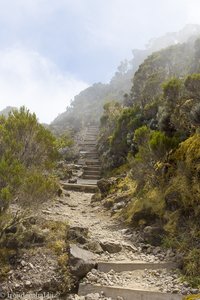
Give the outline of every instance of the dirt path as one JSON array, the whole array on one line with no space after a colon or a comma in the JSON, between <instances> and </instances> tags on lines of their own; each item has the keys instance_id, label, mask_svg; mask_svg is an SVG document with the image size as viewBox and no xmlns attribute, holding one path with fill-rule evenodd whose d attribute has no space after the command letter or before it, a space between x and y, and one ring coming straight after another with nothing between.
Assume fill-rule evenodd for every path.
<instances>
[{"instance_id":1,"label":"dirt path","mask_svg":"<svg viewBox=\"0 0 200 300\"><path fill-rule=\"evenodd\" d=\"M140 247L135 245L133 242L133 237L128 230L121 225L119 223L116 219L112 218L109 211L99 205L94 207L91 203L92 194L71 191L66 193L62 198L58 198L56 202L49 206L44 207L43 212L45 218L62 221L68 221L71 227L77 226L87 228L89 229L88 241L94 241L100 243L113 243L121 246L121 251L114 253L109 253L107 250L95 255L97 262L134 263L138 262L147 263L162 263L170 258L165 253L160 251L157 255L143 253ZM83 281L85 284L96 284L104 286L120 286L126 288L149 291L171 293L180 293L185 294L189 293L188 283L182 283L180 278L175 270L160 269L156 270L149 270L144 268L141 270L119 272L111 270L107 273L96 270L92 270ZM77 298L80 296L75 296L71 299L91 299L89 298ZM105 299L103 298L93 298L96 299Z\"/></svg>"},{"instance_id":2,"label":"dirt path","mask_svg":"<svg viewBox=\"0 0 200 300\"><path fill-rule=\"evenodd\" d=\"M50 219L64 221L68 221L71 226L77 226L84 227L89 229L89 236L90 240L94 240L103 243L107 242L111 242L122 245L123 250L118 253L110 254L107 251L100 255L97 255L97 260L104 261L110 260L119 261L137 261L155 262L160 260L156 256L143 254L141 251L132 244L130 235L126 234L126 228L119 224L120 223L110 216L110 212L105 210L102 206L91 206L91 200L92 194L88 194L80 192L69 191L70 197L66 196L65 195L51 206L47 205L43 210L43 214Z\"/></svg>"}]
</instances>

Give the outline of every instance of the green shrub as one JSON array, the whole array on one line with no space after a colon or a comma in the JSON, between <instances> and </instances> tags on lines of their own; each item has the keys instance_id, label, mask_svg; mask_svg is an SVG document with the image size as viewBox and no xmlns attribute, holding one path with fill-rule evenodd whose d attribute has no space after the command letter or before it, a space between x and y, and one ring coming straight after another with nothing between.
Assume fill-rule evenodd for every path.
<instances>
[{"instance_id":1,"label":"green shrub","mask_svg":"<svg viewBox=\"0 0 200 300\"><path fill-rule=\"evenodd\" d=\"M29 173L28 173L21 186L20 185L19 196L19 202L23 207L32 208L36 207L43 202L47 201L53 197L56 193L58 189L58 184L54 178L48 175L43 175L40 171L36 170L33 170Z\"/></svg>"},{"instance_id":2,"label":"green shrub","mask_svg":"<svg viewBox=\"0 0 200 300\"><path fill-rule=\"evenodd\" d=\"M40 124L38 122L35 114L31 114L26 108L23 107L19 110L15 110L10 113L6 119L2 117L0 119L0 204L1 208L0 213L0 234L4 227L6 227L6 218L9 224L9 219L6 211L9 206L9 201L18 200L18 203L22 204L30 208L32 203L37 204L53 196L56 188L55 180L52 179L49 175L53 167L58 156L57 150L55 146L55 138L50 131L46 129Z\"/></svg>"}]
</instances>

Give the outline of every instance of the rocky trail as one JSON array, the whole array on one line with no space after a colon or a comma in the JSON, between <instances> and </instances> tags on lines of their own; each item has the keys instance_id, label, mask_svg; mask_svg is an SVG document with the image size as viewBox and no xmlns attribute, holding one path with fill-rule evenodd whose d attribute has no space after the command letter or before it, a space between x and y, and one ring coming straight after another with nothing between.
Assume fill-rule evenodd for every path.
<instances>
[{"instance_id":1,"label":"rocky trail","mask_svg":"<svg viewBox=\"0 0 200 300\"><path fill-rule=\"evenodd\" d=\"M177 267L178 257L172 250L164 251L159 247L154 247L143 242L139 233L127 228L118 220L99 202L94 201L93 196L98 189L97 182L101 176L101 171L96 146L98 128L90 127L82 137L80 144L80 158L74 170L72 178L61 182L64 192L52 202L45 202L39 217L44 220L68 222L69 226L70 254L69 252L71 271L79 284L76 294L69 295L67 300L176 300L183 299L183 295L199 293L191 288L187 282L182 282ZM0 288L0 299L3 290L12 295L25 293L25 296L18 298L24 300L30 299L39 299L35 292L44 290L54 293L40 299L64 299L57 294L58 286L62 283L62 279L59 275L56 256L47 248L37 247L33 250L27 250L17 263L14 269L9 272L9 277Z\"/></svg>"},{"instance_id":2,"label":"rocky trail","mask_svg":"<svg viewBox=\"0 0 200 300\"><path fill-rule=\"evenodd\" d=\"M181 282L176 267L177 258L175 254L171 251L164 252L160 247L154 247L138 242L137 234L124 227L115 219L110 216L110 212L98 204L91 201L93 194L97 189L97 180L101 177L100 166L96 150L97 128L92 126L86 133L80 146L80 151L81 157L78 164L82 166L83 172L80 178L72 183L62 182L65 192L60 199L50 207L43 208L43 213L50 219L63 221L68 219L70 226L70 232L76 243L71 245L71 255L74 259L74 274L80 277L84 277L81 281L77 295L70 295L68 299L93 300L101 299L136 300L176 300L183 299L183 295L192 292L187 282Z\"/></svg>"}]
</instances>

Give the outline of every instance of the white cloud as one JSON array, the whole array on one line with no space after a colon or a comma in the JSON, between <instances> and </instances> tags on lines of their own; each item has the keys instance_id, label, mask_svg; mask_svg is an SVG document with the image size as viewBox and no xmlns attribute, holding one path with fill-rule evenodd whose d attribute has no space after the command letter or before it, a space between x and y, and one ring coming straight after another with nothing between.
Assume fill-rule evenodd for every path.
<instances>
[{"instance_id":1,"label":"white cloud","mask_svg":"<svg viewBox=\"0 0 200 300\"><path fill-rule=\"evenodd\" d=\"M150 38L162 35L168 31L178 31L187 23L200 23L200 0L170 0L166 1L154 0L74 0L0 0L0 22L1 26L0 35L0 110L7 105L19 106L24 105L36 112L41 121L50 121L60 112L64 111L67 105L74 95L88 85L75 77L70 73L79 74L91 82L103 80L110 77L121 60L130 56L132 48L144 47ZM65 74L63 70L69 70Z\"/></svg>"},{"instance_id":2,"label":"white cloud","mask_svg":"<svg viewBox=\"0 0 200 300\"><path fill-rule=\"evenodd\" d=\"M61 72L55 64L41 55L37 52L32 51L19 47L15 47L8 49L0 50L0 109L2 109L9 105L18 107L24 105L37 114L41 122L49 122L55 118L57 114L63 112L73 97L83 89L85 89L88 85L84 82L75 78L69 74Z\"/></svg>"},{"instance_id":3,"label":"white cloud","mask_svg":"<svg viewBox=\"0 0 200 300\"><path fill-rule=\"evenodd\" d=\"M194 24L198 23L199 25L200 21L200 1L198 0L187 0L187 18L188 18L187 22L190 23Z\"/></svg>"}]
</instances>

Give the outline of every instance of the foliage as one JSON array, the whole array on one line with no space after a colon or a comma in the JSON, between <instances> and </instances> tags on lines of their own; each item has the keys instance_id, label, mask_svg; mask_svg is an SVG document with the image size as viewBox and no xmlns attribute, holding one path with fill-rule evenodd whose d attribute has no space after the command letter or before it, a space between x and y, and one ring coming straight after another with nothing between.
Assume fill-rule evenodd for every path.
<instances>
[{"instance_id":1,"label":"foliage","mask_svg":"<svg viewBox=\"0 0 200 300\"><path fill-rule=\"evenodd\" d=\"M98 149L101 156L101 160L102 164L104 167L104 169L109 169L114 167L112 159L110 159L112 155L111 153L110 144L112 138L111 134L113 133L114 129L115 128L119 117L121 113L122 109L121 105L117 102L113 101L109 102L107 102L104 106L104 112L102 116L100 121L101 123L101 128L99 136L98 145Z\"/></svg>"},{"instance_id":2,"label":"foliage","mask_svg":"<svg viewBox=\"0 0 200 300\"><path fill-rule=\"evenodd\" d=\"M53 196L57 188L55 181L49 174L53 167L58 154L55 144L55 137L37 121L35 114L31 114L28 110L23 107L18 110L11 111L7 118L1 117L0 122L0 208L0 236L3 229L9 221L8 213L9 203L16 200L21 205L28 207L26 208L35 207L41 202Z\"/></svg>"},{"instance_id":3,"label":"foliage","mask_svg":"<svg viewBox=\"0 0 200 300\"><path fill-rule=\"evenodd\" d=\"M195 294L197 295L192 295L184 297L183 300L198 300L200 296L200 294Z\"/></svg>"},{"instance_id":4,"label":"foliage","mask_svg":"<svg viewBox=\"0 0 200 300\"><path fill-rule=\"evenodd\" d=\"M163 86L163 92L164 96L168 101L172 101L176 102L176 99L178 99L180 94L181 84L182 84L181 80L180 80L176 78L173 78L164 83Z\"/></svg>"},{"instance_id":5,"label":"foliage","mask_svg":"<svg viewBox=\"0 0 200 300\"><path fill-rule=\"evenodd\" d=\"M179 45L169 47L160 51L154 53L147 58L140 66L135 75L133 79L133 85L131 91L132 98L134 103L136 102L140 104L143 109L146 104L154 100L159 97L162 93L162 88L163 82L177 76L181 77L186 75L190 67L192 52L189 44L177 44ZM171 81L171 89L174 84L174 88L177 88L177 78L173 83L173 85Z\"/></svg>"},{"instance_id":6,"label":"foliage","mask_svg":"<svg viewBox=\"0 0 200 300\"><path fill-rule=\"evenodd\" d=\"M187 77L184 84L185 84L185 86L187 90L190 94L190 96L198 100L200 99L200 74L194 74L187 76Z\"/></svg>"},{"instance_id":7,"label":"foliage","mask_svg":"<svg viewBox=\"0 0 200 300\"><path fill-rule=\"evenodd\" d=\"M68 132L64 132L66 133L62 133L60 136L59 135L55 141L55 145L58 150L66 147L71 147L73 145L73 141L69 133Z\"/></svg>"},{"instance_id":8,"label":"foliage","mask_svg":"<svg viewBox=\"0 0 200 300\"><path fill-rule=\"evenodd\" d=\"M175 45L154 53L145 59L134 75L131 93L125 96L128 108L120 107L115 115L108 111L102 117L101 129L105 133L100 141L99 147L104 169L109 171L107 175L127 177L131 180L135 190L121 181L127 193L131 191L131 199L122 211L122 216L133 226L143 230L145 226L159 226L163 234L163 245L174 248L183 255L183 273L189 278L193 278L194 285L199 285L199 230L200 222L199 197L200 193L199 182L200 171L199 160L200 139L199 134L200 116L199 95L200 87L200 63L200 42L192 39L188 43ZM115 199L115 195L122 192L119 184L109 191L108 201ZM101 148L102 143L107 145Z\"/></svg>"},{"instance_id":9,"label":"foliage","mask_svg":"<svg viewBox=\"0 0 200 300\"><path fill-rule=\"evenodd\" d=\"M74 283L73 282L71 278L69 267L69 257L68 253L69 253L68 234L69 226L66 222L56 221L45 221L47 222L43 222L42 226L45 231L45 229L49 230L49 232L46 243L47 243L48 248L49 248L56 254L57 258L58 266L58 270L57 270L60 275L61 279L61 283L58 288L59 292L63 293L61 294L66 294L71 288Z\"/></svg>"},{"instance_id":10,"label":"foliage","mask_svg":"<svg viewBox=\"0 0 200 300\"><path fill-rule=\"evenodd\" d=\"M162 194L157 187L150 191L146 190L148 191L143 190L138 196L136 192L134 196L133 195L133 199L129 204L129 205L123 213L126 220L129 223L133 226L139 226L150 225L151 223L155 223L156 219L161 220L162 219L165 206L164 199L162 198Z\"/></svg>"},{"instance_id":11,"label":"foliage","mask_svg":"<svg viewBox=\"0 0 200 300\"><path fill-rule=\"evenodd\" d=\"M41 203L46 201L51 198L55 195L55 191L58 190L58 185L56 182L55 178L48 175L42 174L40 171L36 170L31 170L31 172L27 173L26 177L20 187L19 191L18 196L20 200L20 204L27 208L35 208Z\"/></svg>"},{"instance_id":12,"label":"foliage","mask_svg":"<svg viewBox=\"0 0 200 300\"><path fill-rule=\"evenodd\" d=\"M197 104L196 107L195 105L191 111L191 122L195 125L200 126L200 104Z\"/></svg>"},{"instance_id":13,"label":"foliage","mask_svg":"<svg viewBox=\"0 0 200 300\"><path fill-rule=\"evenodd\" d=\"M135 108L125 108L121 113L120 117L119 117L117 122L116 127L112 136L111 143L111 153L116 154L120 157L126 157L130 148L128 142L129 137L129 133L131 133L137 128L141 125L142 115L141 117L140 111L138 107L133 107Z\"/></svg>"}]
</instances>

